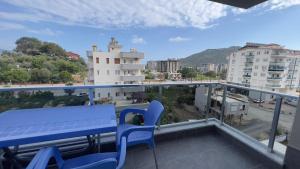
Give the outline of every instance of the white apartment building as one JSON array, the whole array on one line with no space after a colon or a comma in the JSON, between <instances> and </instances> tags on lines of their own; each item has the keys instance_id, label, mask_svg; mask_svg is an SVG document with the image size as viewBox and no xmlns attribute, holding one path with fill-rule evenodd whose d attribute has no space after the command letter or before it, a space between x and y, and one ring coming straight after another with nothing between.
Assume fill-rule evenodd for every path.
<instances>
[{"instance_id":1,"label":"white apartment building","mask_svg":"<svg viewBox=\"0 0 300 169\"><path fill-rule=\"evenodd\" d=\"M145 80L145 76L142 74L142 70L144 70L144 65L140 63L143 58L144 60L144 53L139 52L135 49L131 49L130 52L121 52L122 47L115 38L111 38L111 40L108 45L108 51L106 52L98 50L96 45L92 46L92 51L87 51L88 61L88 70L89 68L88 77L88 81L93 84L97 85L102 84L136 84L141 83ZM118 88L111 88L110 90L104 89L106 90L98 89L95 92L95 100L104 99L123 99L129 96L131 92L138 91L137 87L133 89L127 88L122 89Z\"/></svg>"},{"instance_id":2,"label":"white apartment building","mask_svg":"<svg viewBox=\"0 0 300 169\"><path fill-rule=\"evenodd\" d=\"M296 94L297 88L299 88L300 74L300 51L285 49L284 47L277 44L267 44L249 43L245 43L247 44L236 52L232 53L229 57L229 65L227 75L227 82L265 89L285 93ZM249 96L254 99L260 99L261 96L263 100L273 100L275 96L266 94L262 96L256 92L250 92Z\"/></svg>"},{"instance_id":3,"label":"white apartment building","mask_svg":"<svg viewBox=\"0 0 300 169\"><path fill-rule=\"evenodd\" d=\"M228 65L227 64L219 63L220 64L216 63L204 63L200 65L195 68L203 73L206 73L212 71L214 71L216 73L220 73L227 70Z\"/></svg>"}]
</instances>

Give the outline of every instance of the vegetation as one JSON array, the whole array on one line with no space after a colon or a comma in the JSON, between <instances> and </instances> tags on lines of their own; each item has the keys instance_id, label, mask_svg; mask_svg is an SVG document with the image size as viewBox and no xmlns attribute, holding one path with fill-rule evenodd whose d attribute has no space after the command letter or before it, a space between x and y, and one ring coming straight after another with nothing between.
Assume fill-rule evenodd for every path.
<instances>
[{"instance_id":1,"label":"vegetation","mask_svg":"<svg viewBox=\"0 0 300 169\"><path fill-rule=\"evenodd\" d=\"M47 91L43 91L45 92L39 91L36 92L32 91L21 91L16 94L15 96L13 92L0 92L0 112L2 112L11 109L15 109L36 108L41 108L43 107L65 105L67 106L84 105L87 100L88 102L88 97L86 96L80 96L70 95L73 94L69 92L65 92L69 95L61 96L54 96L53 92Z\"/></svg>"},{"instance_id":2,"label":"vegetation","mask_svg":"<svg viewBox=\"0 0 300 169\"><path fill-rule=\"evenodd\" d=\"M233 46L228 48L212 49L208 49L198 53L196 53L185 58L180 60L183 66L188 67L194 67L199 66L205 63L214 63L218 64L227 63L226 57L230 55L233 52L237 51L240 47L236 46Z\"/></svg>"},{"instance_id":3,"label":"vegetation","mask_svg":"<svg viewBox=\"0 0 300 169\"><path fill-rule=\"evenodd\" d=\"M197 71L195 69L191 68L183 67L185 68L183 68L178 72L182 74L182 78L186 79L190 79L191 81L195 78L197 77Z\"/></svg>"},{"instance_id":4,"label":"vegetation","mask_svg":"<svg viewBox=\"0 0 300 169\"><path fill-rule=\"evenodd\" d=\"M83 59L77 60L69 60L67 59L65 50L58 45L54 43L47 42L43 42L35 38L26 37L22 37L16 41L16 47L13 52L3 51L0 57L0 83L61 83L61 82L65 83L73 81L72 75L79 74L83 78L86 74L87 68L85 63Z\"/></svg>"}]
</instances>

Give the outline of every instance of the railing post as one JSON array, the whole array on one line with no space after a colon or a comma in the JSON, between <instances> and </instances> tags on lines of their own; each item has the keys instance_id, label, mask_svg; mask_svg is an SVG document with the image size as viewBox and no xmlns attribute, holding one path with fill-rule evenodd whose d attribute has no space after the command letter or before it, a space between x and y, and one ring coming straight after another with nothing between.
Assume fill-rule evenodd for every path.
<instances>
[{"instance_id":1,"label":"railing post","mask_svg":"<svg viewBox=\"0 0 300 169\"><path fill-rule=\"evenodd\" d=\"M162 94L163 90L161 84L159 87L159 100L162 101Z\"/></svg>"},{"instance_id":2,"label":"railing post","mask_svg":"<svg viewBox=\"0 0 300 169\"><path fill-rule=\"evenodd\" d=\"M225 111L226 105L226 99L227 91L227 87L225 84L223 87L223 93L222 102L221 111L220 122L221 126L223 124Z\"/></svg>"},{"instance_id":3,"label":"railing post","mask_svg":"<svg viewBox=\"0 0 300 169\"><path fill-rule=\"evenodd\" d=\"M88 91L89 89L89 104L90 106L94 105L94 92L93 88L89 88Z\"/></svg>"},{"instance_id":4,"label":"railing post","mask_svg":"<svg viewBox=\"0 0 300 169\"><path fill-rule=\"evenodd\" d=\"M273 148L275 140L277 128L280 114L282 101L282 97L278 95L276 97L276 102L275 106L274 113L273 117L271 130L269 138L268 149L269 152L273 152Z\"/></svg>"},{"instance_id":5,"label":"railing post","mask_svg":"<svg viewBox=\"0 0 300 169\"><path fill-rule=\"evenodd\" d=\"M207 100L206 110L205 115L205 119L207 123L208 120L208 114L210 110L211 100L212 88L212 84L208 84L210 85L207 87L209 87L208 91Z\"/></svg>"},{"instance_id":6,"label":"railing post","mask_svg":"<svg viewBox=\"0 0 300 169\"><path fill-rule=\"evenodd\" d=\"M162 102L162 98L163 96L162 95L163 89L161 85L159 87L159 101ZM160 117L158 123L157 128L159 131L161 124L161 117Z\"/></svg>"}]
</instances>

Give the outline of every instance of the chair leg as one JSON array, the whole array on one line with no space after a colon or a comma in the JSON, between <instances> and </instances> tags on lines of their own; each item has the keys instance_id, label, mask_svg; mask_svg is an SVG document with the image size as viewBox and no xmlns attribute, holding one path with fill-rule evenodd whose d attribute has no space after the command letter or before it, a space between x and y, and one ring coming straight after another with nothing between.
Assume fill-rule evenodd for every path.
<instances>
[{"instance_id":1,"label":"chair leg","mask_svg":"<svg viewBox=\"0 0 300 169\"><path fill-rule=\"evenodd\" d=\"M158 165L156 155L155 147L152 148L152 149L155 162L156 169L158 169Z\"/></svg>"}]
</instances>

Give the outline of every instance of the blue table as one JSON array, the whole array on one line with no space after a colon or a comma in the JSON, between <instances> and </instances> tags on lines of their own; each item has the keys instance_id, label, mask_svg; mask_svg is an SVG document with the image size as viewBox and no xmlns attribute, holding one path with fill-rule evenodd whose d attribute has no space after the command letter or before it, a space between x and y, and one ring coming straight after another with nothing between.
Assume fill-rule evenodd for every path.
<instances>
[{"instance_id":1,"label":"blue table","mask_svg":"<svg viewBox=\"0 0 300 169\"><path fill-rule=\"evenodd\" d=\"M91 135L115 131L117 127L116 117L114 105L96 105L92 106L76 106L53 108L22 109L20 110L11 110L1 113L0 114L0 148L19 145L67 138Z\"/></svg>"}]
</instances>

